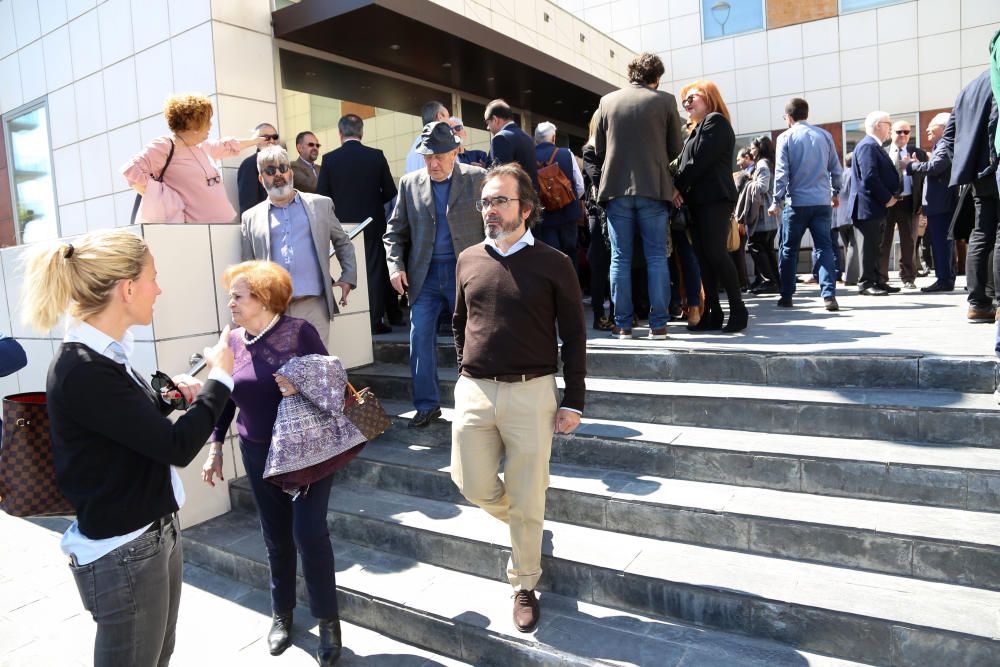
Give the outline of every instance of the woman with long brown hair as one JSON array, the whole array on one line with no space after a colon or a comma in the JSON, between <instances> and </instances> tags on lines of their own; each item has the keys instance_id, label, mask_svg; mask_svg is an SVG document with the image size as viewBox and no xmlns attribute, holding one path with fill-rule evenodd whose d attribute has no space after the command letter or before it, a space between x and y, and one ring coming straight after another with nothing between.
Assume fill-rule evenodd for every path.
<instances>
[{"instance_id":1,"label":"woman with long brown hair","mask_svg":"<svg viewBox=\"0 0 1000 667\"><path fill-rule=\"evenodd\" d=\"M726 248L737 192L732 176L732 162L735 145L735 137L728 110L716 85L709 80L699 80L685 86L681 91L681 101L689 117L689 134L681 153L674 183L678 191L674 201L675 207L686 202L692 218L691 226L695 250L700 265L705 295L705 311L699 323L688 327L691 331L713 331L737 332L745 329L748 323L748 313L741 296L737 272ZM728 321L723 328L724 315L718 298L718 288L720 281L727 294L730 312Z\"/></svg>"}]
</instances>

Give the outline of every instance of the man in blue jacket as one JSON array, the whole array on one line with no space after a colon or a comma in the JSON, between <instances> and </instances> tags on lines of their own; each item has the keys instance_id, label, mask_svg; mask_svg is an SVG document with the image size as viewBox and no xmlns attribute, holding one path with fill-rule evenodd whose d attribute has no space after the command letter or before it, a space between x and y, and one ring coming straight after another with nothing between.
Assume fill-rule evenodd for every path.
<instances>
[{"instance_id":1,"label":"man in blue jacket","mask_svg":"<svg viewBox=\"0 0 1000 667\"><path fill-rule=\"evenodd\" d=\"M899 190L899 174L881 145L890 137L892 124L889 114L883 111L873 111L866 117L865 124L866 136L858 143L853 152L852 179L854 185L847 204L855 221L855 226L862 238L862 270L859 282L859 293L869 296L884 296L889 293L888 284L880 274L879 267L881 239L888 208L896 203L893 193Z\"/></svg>"},{"instance_id":2,"label":"man in blue jacket","mask_svg":"<svg viewBox=\"0 0 1000 667\"><path fill-rule=\"evenodd\" d=\"M576 198L563 207L553 210L543 209L541 223L534 228L533 233L535 238L561 251L568 256L576 267L577 223L582 216L582 210L579 199L583 194L584 190L582 173L575 158L568 148L557 148L555 144L556 138L556 125L547 121L539 124L534 133L536 162L543 167L550 162L555 163L573 186L573 191Z\"/></svg>"},{"instance_id":3,"label":"man in blue jacket","mask_svg":"<svg viewBox=\"0 0 1000 667\"><path fill-rule=\"evenodd\" d=\"M488 164L492 165L516 162L527 172L537 193L539 188L535 155L535 146L531 137L514 122L514 115L509 105L502 99L495 99L486 106L484 117L487 129L492 135Z\"/></svg>"}]
</instances>

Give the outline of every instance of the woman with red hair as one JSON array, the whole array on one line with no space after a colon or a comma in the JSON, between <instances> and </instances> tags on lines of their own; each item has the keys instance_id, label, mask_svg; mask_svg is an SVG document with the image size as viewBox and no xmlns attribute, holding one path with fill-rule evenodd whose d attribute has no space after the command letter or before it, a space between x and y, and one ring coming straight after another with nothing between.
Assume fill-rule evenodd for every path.
<instances>
[{"instance_id":1,"label":"woman with red hair","mask_svg":"<svg viewBox=\"0 0 1000 667\"><path fill-rule=\"evenodd\" d=\"M721 330L727 332L743 331L748 323L748 313L742 299L736 269L727 252L727 243L737 192L732 176L732 163L735 146L735 136L728 109L716 85L712 81L700 80L686 85L681 92L681 101L689 117L689 134L681 153L674 183L678 191L674 201L676 207L686 202L692 218L691 228L695 251L699 261L705 294L705 311L700 321L688 327L692 331ZM724 316L719 302L718 289L720 281L726 292L730 309L729 320L723 328Z\"/></svg>"}]
</instances>

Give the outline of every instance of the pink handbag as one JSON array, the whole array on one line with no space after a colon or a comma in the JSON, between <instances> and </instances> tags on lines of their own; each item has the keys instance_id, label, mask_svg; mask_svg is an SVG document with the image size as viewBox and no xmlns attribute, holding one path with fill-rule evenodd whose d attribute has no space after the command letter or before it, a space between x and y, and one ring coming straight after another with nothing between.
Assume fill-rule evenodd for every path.
<instances>
[{"instance_id":1,"label":"pink handbag","mask_svg":"<svg viewBox=\"0 0 1000 667\"><path fill-rule=\"evenodd\" d=\"M158 177L151 176L147 182L143 195L137 195L133 210L131 224L156 223L185 223L184 210L184 202L178 193L163 182L164 175L172 159L174 151L173 141L166 161Z\"/></svg>"}]
</instances>

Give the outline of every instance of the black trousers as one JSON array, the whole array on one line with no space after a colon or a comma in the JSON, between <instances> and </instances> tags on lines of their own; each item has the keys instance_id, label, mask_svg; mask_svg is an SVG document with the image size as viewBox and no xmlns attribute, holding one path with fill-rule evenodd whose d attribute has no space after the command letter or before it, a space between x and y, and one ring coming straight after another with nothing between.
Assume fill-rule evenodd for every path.
<instances>
[{"instance_id":1,"label":"black trousers","mask_svg":"<svg viewBox=\"0 0 1000 667\"><path fill-rule=\"evenodd\" d=\"M590 238L587 254L588 263L590 268L590 289L592 306L595 321L604 314L603 302L610 297L610 250L607 244L606 236L602 229L602 216L592 213L588 218L588 223Z\"/></svg>"},{"instance_id":2,"label":"black trousers","mask_svg":"<svg viewBox=\"0 0 1000 667\"><path fill-rule=\"evenodd\" d=\"M395 292L392 288L389 279L384 245L382 238L386 230L386 224L373 221L363 232L366 258L367 287L368 291L371 323L375 324L382 321L385 315L389 314L391 319L398 319L400 314Z\"/></svg>"},{"instance_id":3,"label":"black trousers","mask_svg":"<svg viewBox=\"0 0 1000 667\"><path fill-rule=\"evenodd\" d=\"M774 249L774 241L777 231L773 230L753 233L749 238L747 249L753 260L756 274L768 281L778 283L778 273L776 253Z\"/></svg>"},{"instance_id":4,"label":"black trousers","mask_svg":"<svg viewBox=\"0 0 1000 667\"><path fill-rule=\"evenodd\" d=\"M917 233L917 224L913 209L912 194L901 199L894 205L887 209L886 220L883 230L879 269L880 281L884 283L888 283L889 259L893 242L894 231L898 228L900 244L899 271L902 282L913 282L916 277L916 268L914 264Z\"/></svg>"},{"instance_id":5,"label":"black trousers","mask_svg":"<svg viewBox=\"0 0 1000 667\"><path fill-rule=\"evenodd\" d=\"M1000 279L996 274L995 258L997 254L995 250L998 239L997 231L1000 215L996 183L991 175L977 181L973 185L973 193L975 209L975 224L969 239L966 260L966 273L969 304L980 308L990 308L993 302L993 294L988 284L992 266L993 270L993 286L1000 285Z\"/></svg>"},{"instance_id":6,"label":"black trousers","mask_svg":"<svg viewBox=\"0 0 1000 667\"><path fill-rule=\"evenodd\" d=\"M692 220L692 232L695 252L699 262L705 294L705 302L706 310L719 310L719 284L725 289L730 306L742 303L738 276L736 268L726 248L730 227L730 219L734 206L734 202L722 201L697 204L689 204Z\"/></svg>"},{"instance_id":7,"label":"black trousers","mask_svg":"<svg viewBox=\"0 0 1000 667\"><path fill-rule=\"evenodd\" d=\"M861 274L858 282L859 290L878 285L882 283L880 271L880 259L883 229L885 222L884 218L861 220L855 220L855 228L861 236Z\"/></svg>"}]
</instances>

